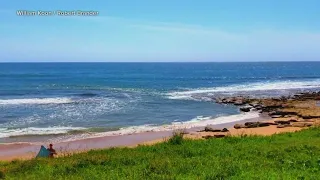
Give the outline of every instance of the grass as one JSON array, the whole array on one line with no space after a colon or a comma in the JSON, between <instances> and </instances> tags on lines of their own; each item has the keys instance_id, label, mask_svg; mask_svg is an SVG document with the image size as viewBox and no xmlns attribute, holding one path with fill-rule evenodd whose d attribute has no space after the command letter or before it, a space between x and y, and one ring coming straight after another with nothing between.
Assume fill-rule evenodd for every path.
<instances>
[{"instance_id":1,"label":"grass","mask_svg":"<svg viewBox=\"0 0 320 180\"><path fill-rule=\"evenodd\" d=\"M255 136L241 137L231 137L219 139L199 140L184 140L182 134L177 134L171 139L166 142L151 146L140 146L136 148L114 148L103 150L95 150L70 156L52 159L37 159L26 161L20 161L4 162L0 163L0 178L13 179L128 179L241 179L319 179L320 175L320 128L311 128L300 132L283 134L266 137Z\"/></svg>"}]
</instances>

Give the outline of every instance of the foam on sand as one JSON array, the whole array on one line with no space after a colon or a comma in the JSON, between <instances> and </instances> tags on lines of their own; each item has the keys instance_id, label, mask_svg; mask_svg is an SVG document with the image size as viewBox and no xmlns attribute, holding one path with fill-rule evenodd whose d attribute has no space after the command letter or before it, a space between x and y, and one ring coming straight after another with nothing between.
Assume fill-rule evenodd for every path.
<instances>
[{"instance_id":1,"label":"foam on sand","mask_svg":"<svg viewBox=\"0 0 320 180\"><path fill-rule=\"evenodd\" d=\"M144 132L153 131L153 132L162 131L167 131L183 129L189 129L195 127L200 127L208 125L215 125L229 123L240 121L248 119L256 118L260 117L258 112L247 112L249 113L244 113L233 115L217 117L216 118L199 116L189 121L183 122L173 122L173 123L169 125L157 126L148 125L142 126L136 126L132 127L124 128L117 133L125 134L128 134Z\"/></svg>"},{"instance_id":2,"label":"foam on sand","mask_svg":"<svg viewBox=\"0 0 320 180\"><path fill-rule=\"evenodd\" d=\"M27 128L4 128L0 128L0 138L11 137L19 136L36 135L48 135L65 134L69 132L69 131L80 130L86 129L87 128L75 127L54 127L42 128L34 127L31 127Z\"/></svg>"}]
</instances>

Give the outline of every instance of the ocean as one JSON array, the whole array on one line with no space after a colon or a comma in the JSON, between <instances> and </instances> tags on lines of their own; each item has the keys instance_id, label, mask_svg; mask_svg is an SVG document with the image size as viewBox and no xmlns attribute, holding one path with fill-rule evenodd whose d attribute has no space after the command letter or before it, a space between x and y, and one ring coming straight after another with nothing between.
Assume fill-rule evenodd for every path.
<instances>
[{"instance_id":1,"label":"ocean","mask_svg":"<svg viewBox=\"0 0 320 180\"><path fill-rule=\"evenodd\" d=\"M241 114L236 106L216 104L212 101L215 97L243 95L248 96L276 96L287 95L297 92L313 90L320 90L320 62L250 62L245 63L0 63L0 142L6 142L17 141L17 137L44 136L60 140L67 137L85 137L99 135L117 135L148 131L160 131L211 124L216 124L237 121L243 119L258 116L253 113Z\"/></svg>"}]
</instances>

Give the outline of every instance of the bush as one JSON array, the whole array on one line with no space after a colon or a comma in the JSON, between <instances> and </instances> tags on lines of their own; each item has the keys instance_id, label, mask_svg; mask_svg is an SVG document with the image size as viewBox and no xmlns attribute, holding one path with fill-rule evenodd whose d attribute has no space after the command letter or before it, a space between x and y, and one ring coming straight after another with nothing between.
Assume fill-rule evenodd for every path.
<instances>
[{"instance_id":1,"label":"bush","mask_svg":"<svg viewBox=\"0 0 320 180\"><path fill-rule=\"evenodd\" d=\"M173 136L168 140L168 143L174 145L179 145L183 143L183 135L185 135L181 132L177 131L178 132L173 132Z\"/></svg>"},{"instance_id":2,"label":"bush","mask_svg":"<svg viewBox=\"0 0 320 180\"><path fill-rule=\"evenodd\" d=\"M5 173L1 171L0 172L0 179L5 179Z\"/></svg>"}]
</instances>

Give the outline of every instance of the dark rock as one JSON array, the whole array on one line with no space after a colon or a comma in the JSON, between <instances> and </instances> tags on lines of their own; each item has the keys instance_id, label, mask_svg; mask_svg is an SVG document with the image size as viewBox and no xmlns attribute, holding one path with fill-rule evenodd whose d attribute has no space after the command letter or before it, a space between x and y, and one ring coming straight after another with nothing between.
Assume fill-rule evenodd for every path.
<instances>
[{"instance_id":1,"label":"dark rock","mask_svg":"<svg viewBox=\"0 0 320 180\"><path fill-rule=\"evenodd\" d=\"M235 123L234 128L237 129L245 128L245 126L241 124L236 124Z\"/></svg>"},{"instance_id":2,"label":"dark rock","mask_svg":"<svg viewBox=\"0 0 320 180\"><path fill-rule=\"evenodd\" d=\"M251 112L249 111L253 108L251 107L242 107L241 106L240 111L245 112Z\"/></svg>"},{"instance_id":3,"label":"dark rock","mask_svg":"<svg viewBox=\"0 0 320 180\"><path fill-rule=\"evenodd\" d=\"M299 121L295 119L291 119L288 121L293 122L299 122Z\"/></svg>"},{"instance_id":4,"label":"dark rock","mask_svg":"<svg viewBox=\"0 0 320 180\"><path fill-rule=\"evenodd\" d=\"M223 132L228 132L230 131L226 128L224 128L220 131Z\"/></svg>"},{"instance_id":5,"label":"dark rock","mask_svg":"<svg viewBox=\"0 0 320 180\"><path fill-rule=\"evenodd\" d=\"M246 126L254 124L258 124L258 122L246 122L244 125Z\"/></svg>"},{"instance_id":6,"label":"dark rock","mask_svg":"<svg viewBox=\"0 0 320 180\"><path fill-rule=\"evenodd\" d=\"M277 124L290 124L292 122L290 121L284 121L278 120L280 121L273 121Z\"/></svg>"},{"instance_id":7,"label":"dark rock","mask_svg":"<svg viewBox=\"0 0 320 180\"><path fill-rule=\"evenodd\" d=\"M278 115L283 116L283 113L280 111L273 111L269 113L270 116L274 115Z\"/></svg>"},{"instance_id":8,"label":"dark rock","mask_svg":"<svg viewBox=\"0 0 320 180\"><path fill-rule=\"evenodd\" d=\"M305 116L301 115L300 117L302 117L304 119L309 119L320 118L320 116L315 116L309 115Z\"/></svg>"},{"instance_id":9,"label":"dark rock","mask_svg":"<svg viewBox=\"0 0 320 180\"><path fill-rule=\"evenodd\" d=\"M288 115L298 115L298 113L296 112L285 111L287 112L282 112L282 114L283 116Z\"/></svg>"},{"instance_id":10,"label":"dark rock","mask_svg":"<svg viewBox=\"0 0 320 180\"><path fill-rule=\"evenodd\" d=\"M222 102L227 104L232 103L236 100L232 97L229 97L227 98L222 99Z\"/></svg>"},{"instance_id":11,"label":"dark rock","mask_svg":"<svg viewBox=\"0 0 320 180\"><path fill-rule=\"evenodd\" d=\"M246 128L253 128L260 127L264 127L268 126L273 125L273 123L263 122L246 122L245 125Z\"/></svg>"},{"instance_id":12,"label":"dark rock","mask_svg":"<svg viewBox=\"0 0 320 180\"><path fill-rule=\"evenodd\" d=\"M303 93L298 93L292 96L296 97L303 96L305 94Z\"/></svg>"},{"instance_id":13,"label":"dark rock","mask_svg":"<svg viewBox=\"0 0 320 180\"><path fill-rule=\"evenodd\" d=\"M265 112L270 112L283 107L281 106L283 105L272 105L268 106L262 106L262 110Z\"/></svg>"},{"instance_id":14,"label":"dark rock","mask_svg":"<svg viewBox=\"0 0 320 180\"><path fill-rule=\"evenodd\" d=\"M249 111L260 112L262 111L255 108L251 108L252 109Z\"/></svg>"},{"instance_id":15,"label":"dark rock","mask_svg":"<svg viewBox=\"0 0 320 180\"><path fill-rule=\"evenodd\" d=\"M221 132L221 129L214 129L213 127L207 126L206 126L204 130L206 132Z\"/></svg>"},{"instance_id":16,"label":"dark rock","mask_svg":"<svg viewBox=\"0 0 320 180\"><path fill-rule=\"evenodd\" d=\"M273 111L268 114L271 116L279 116L283 117L287 115L297 115L298 113L297 112L283 111Z\"/></svg>"},{"instance_id":17,"label":"dark rock","mask_svg":"<svg viewBox=\"0 0 320 180\"><path fill-rule=\"evenodd\" d=\"M249 103L249 105L255 108L258 106L260 106L258 103L254 102L253 103Z\"/></svg>"},{"instance_id":18,"label":"dark rock","mask_svg":"<svg viewBox=\"0 0 320 180\"><path fill-rule=\"evenodd\" d=\"M202 132L227 132L230 131L226 128L221 129L223 130L219 129L216 129L212 127L208 126L207 125L203 131L199 131Z\"/></svg>"},{"instance_id":19,"label":"dark rock","mask_svg":"<svg viewBox=\"0 0 320 180\"><path fill-rule=\"evenodd\" d=\"M300 101L312 99L318 99L320 95L320 93L318 92L305 92L307 93L302 93L294 95L293 99L300 100Z\"/></svg>"},{"instance_id":20,"label":"dark rock","mask_svg":"<svg viewBox=\"0 0 320 180\"><path fill-rule=\"evenodd\" d=\"M259 110L261 110L263 107L261 105L252 106L256 109Z\"/></svg>"},{"instance_id":21,"label":"dark rock","mask_svg":"<svg viewBox=\"0 0 320 180\"><path fill-rule=\"evenodd\" d=\"M293 119L289 119L291 120L285 120L273 121L277 124L290 124L292 122L298 122L300 121Z\"/></svg>"},{"instance_id":22,"label":"dark rock","mask_svg":"<svg viewBox=\"0 0 320 180\"><path fill-rule=\"evenodd\" d=\"M266 122L263 124L274 125L279 125L276 123Z\"/></svg>"},{"instance_id":23,"label":"dark rock","mask_svg":"<svg viewBox=\"0 0 320 180\"><path fill-rule=\"evenodd\" d=\"M313 123L303 122L296 122L292 123L292 126L295 127L309 127L313 125Z\"/></svg>"},{"instance_id":24,"label":"dark rock","mask_svg":"<svg viewBox=\"0 0 320 180\"><path fill-rule=\"evenodd\" d=\"M219 134L218 135L214 135L215 138L221 138L226 136L227 135Z\"/></svg>"},{"instance_id":25,"label":"dark rock","mask_svg":"<svg viewBox=\"0 0 320 180\"><path fill-rule=\"evenodd\" d=\"M207 139L213 138L215 136L208 135L206 136L202 136L202 138Z\"/></svg>"},{"instance_id":26,"label":"dark rock","mask_svg":"<svg viewBox=\"0 0 320 180\"><path fill-rule=\"evenodd\" d=\"M220 134L216 135L212 136L212 135L203 136L201 137L207 139L216 138L222 138L226 136L227 135Z\"/></svg>"},{"instance_id":27,"label":"dark rock","mask_svg":"<svg viewBox=\"0 0 320 180\"><path fill-rule=\"evenodd\" d=\"M259 127L263 127L270 126L270 123L260 122L259 123Z\"/></svg>"},{"instance_id":28,"label":"dark rock","mask_svg":"<svg viewBox=\"0 0 320 180\"><path fill-rule=\"evenodd\" d=\"M274 101L282 101L282 99L280 98L270 98Z\"/></svg>"},{"instance_id":29,"label":"dark rock","mask_svg":"<svg viewBox=\"0 0 320 180\"><path fill-rule=\"evenodd\" d=\"M254 128L259 127L259 122L246 122L245 125L246 128Z\"/></svg>"}]
</instances>

